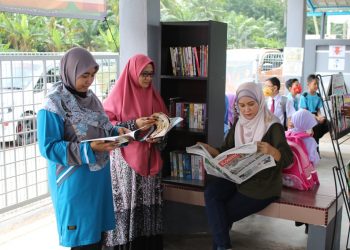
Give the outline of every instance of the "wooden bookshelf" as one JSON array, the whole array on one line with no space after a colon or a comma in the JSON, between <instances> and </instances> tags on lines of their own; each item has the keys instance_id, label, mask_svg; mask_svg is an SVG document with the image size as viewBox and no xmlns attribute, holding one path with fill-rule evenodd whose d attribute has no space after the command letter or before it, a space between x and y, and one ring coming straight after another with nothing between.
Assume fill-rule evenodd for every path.
<instances>
[{"instance_id":1,"label":"wooden bookshelf","mask_svg":"<svg viewBox=\"0 0 350 250\"><path fill-rule=\"evenodd\" d=\"M168 107L170 103L169 98L181 97L181 102L198 103L204 103L206 106L206 116L204 120L204 129L187 128L174 128L168 135L168 143L166 149L161 153L164 161L163 172L163 185L187 191L194 191L203 190L205 185L205 180L189 180L177 177L172 177L170 169L170 151L184 151L187 146L193 145L198 141L206 142L216 147L220 146L223 140L224 132L225 92L226 64L227 28L227 24L214 21L201 21L197 22L165 22L161 23L161 46L160 57L161 61L160 80L160 91L163 98ZM178 75L174 75L170 51L170 47L198 47L207 45L206 76L200 75L186 76Z\"/></svg>"}]
</instances>

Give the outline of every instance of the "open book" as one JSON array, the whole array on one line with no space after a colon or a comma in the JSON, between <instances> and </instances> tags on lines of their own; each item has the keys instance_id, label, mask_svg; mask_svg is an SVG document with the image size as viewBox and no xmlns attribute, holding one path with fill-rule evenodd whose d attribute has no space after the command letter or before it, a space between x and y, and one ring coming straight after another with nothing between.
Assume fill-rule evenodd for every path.
<instances>
[{"instance_id":1,"label":"open book","mask_svg":"<svg viewBox=\"0 0 350 250\"><path fill-rule=\"evenodd\" d=\"M132 140L143 141L149 138L153 139L165 136L174 126L183 120L183 118L179 117L170 118L163 113L156 113L152 115L156 118L156 124L148 128L143 127L125 134L117 136L108 137L104 137L92 139L85 140L81 142L100 141L114 141L118 142L118 146L122 144L127 143Z\"/></svg>"},{"instance_id":2,"label":"open book","mask_svg":"<svg viewBox=\"0 0 350 250\"><path fill-rule=\"evenodd\" d=\"M221 153L214 158L210 154L203 145L199 144L194 145L186 148L187 153L196 154L202 156L205 163L204 166L205 169L208 174L227 179L235 183L239 184L247 180L256 174L264 169L275 166L275 162L272 156L258 152L256 143L248 143L235 148L233 148Z\"/></svg>"}]
</instances>

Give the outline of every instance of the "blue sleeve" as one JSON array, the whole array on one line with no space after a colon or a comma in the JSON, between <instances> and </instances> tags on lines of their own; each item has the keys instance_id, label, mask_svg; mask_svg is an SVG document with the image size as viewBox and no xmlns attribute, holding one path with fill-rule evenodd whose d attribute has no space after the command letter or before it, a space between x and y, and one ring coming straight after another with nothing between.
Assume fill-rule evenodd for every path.
<instances>
[{"instance_id":1,"label":"blue sleeve","mask_svg":"<svg viewBox=\"0 0 350 250\"><path fill-rule=\"evenodd\" d=\"M64 123L62 119L56 114L45 110L40 110L37 115L38 137L38 144L41 155L45 158L51 161L59 164L65 166L74 166L84 164L92 164L96 163L95 155L93 151L88 142L81 143L65 141L64 138Z\"/></svg>"},{"instance_id":2,"label":"blue sleeve","mask_svg":"<svg viewBox=\"0 0 350 250\"><path fill-rule=\"evenodd\" d=\"M307 106L306 99L304 95L301 95L300 97L299 108L308 109Z\"/></svg>"}]
</instances>

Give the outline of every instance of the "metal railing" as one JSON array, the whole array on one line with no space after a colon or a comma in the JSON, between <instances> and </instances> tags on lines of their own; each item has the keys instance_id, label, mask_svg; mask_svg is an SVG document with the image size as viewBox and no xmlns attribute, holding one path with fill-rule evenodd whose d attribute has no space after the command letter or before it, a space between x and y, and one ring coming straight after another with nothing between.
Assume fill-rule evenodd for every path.
<instances>
[{"instance_id":1,"label":"metal railing","mask_svg":"<svg viewBox=\"0 0 350 250\"><path fill-rule=\"evenodd\" d=\"M47 92L53 83L60 80L59 71L59 61L63 54L61 53L0 53L0 214L26 204L30 203L48 196L47 167L47 163L45 159L41 157L39 151L36 141L36 113L40 106ZM115 53L93 53L95 59L100 66L94 82L91 88L100 99L104 99L117 78L119 66L119 56Z\"/></svg>"}]
</instances>

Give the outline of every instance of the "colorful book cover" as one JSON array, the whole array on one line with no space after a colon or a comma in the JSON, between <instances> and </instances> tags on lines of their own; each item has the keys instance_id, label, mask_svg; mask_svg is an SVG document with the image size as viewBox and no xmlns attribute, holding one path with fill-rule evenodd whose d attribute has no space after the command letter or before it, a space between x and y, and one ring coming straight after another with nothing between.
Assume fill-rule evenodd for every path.
<instances>
[{"instance_id":1,"label":"colorful book cover","mask_svg":"<svg viewBox=\"0 0 350 250\"><path fill-rule=\"evenodd\" d=\"M185 153L182 155L183 159L183 177L184 179L191 180L192 178L191 161L191 155L186 153Z\"/></svg>"}]
</instances>

